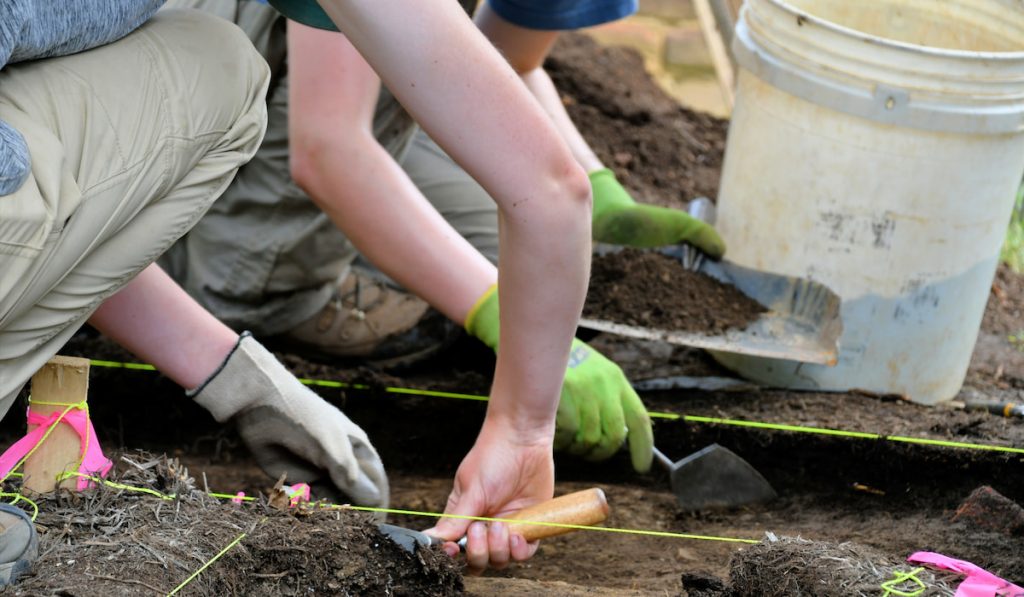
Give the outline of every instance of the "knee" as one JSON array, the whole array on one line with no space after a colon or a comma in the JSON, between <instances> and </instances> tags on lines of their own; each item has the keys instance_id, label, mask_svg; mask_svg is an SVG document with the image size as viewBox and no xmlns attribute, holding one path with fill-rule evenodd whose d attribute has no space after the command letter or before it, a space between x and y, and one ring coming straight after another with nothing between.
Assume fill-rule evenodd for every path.
<instances>
[{"instance_id":1,"label":"knee","mask_svg":"<svg viewBox=\"0 0 1024 597\"><path fill-rule=\"evenodd\" d=\"M174 21L175 35L180 36L182 44L179 49L196 56L204 68L200 71L202 76L211 78L209 82L212 87L222 89L244 88L256 91L261 101L265 101L265 89L270 77L269 67L243 31L235 24L223 18L194 9L173 9L163 11L155 18Z\"/></svg>"},{"instance_id":2,"label":"knee","mask_svg":"<svg viewBox=\"0 0 1024 597\"><path fill-rule=\"evenodd\" d=\"M182 9L162 10L150 23L151 31L168 43L158 51L163 55L159 58L177 66L170 75L179 79L176 85L192 112L192 122L198 131L226 130L237 126L239 119L249 116L259 125L240 132L255 138L257 144L265 127L266 93L270 77L269 67L240 28L225 19L196 10Z\"/></svg>"}]
</instances>

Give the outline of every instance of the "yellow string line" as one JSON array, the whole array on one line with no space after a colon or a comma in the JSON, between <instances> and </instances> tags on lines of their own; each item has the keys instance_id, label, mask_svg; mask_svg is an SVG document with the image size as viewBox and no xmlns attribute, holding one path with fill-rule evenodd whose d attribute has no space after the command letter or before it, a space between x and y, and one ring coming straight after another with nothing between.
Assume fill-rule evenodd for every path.
<instances>
[{"instance_id":1,"label":"yellow string line","mask_svg":"<svg viewBox=\"0 0 1024 597\"><path fill-rule=\"evenodd\" d=\"M111 361L91 359L89 363L93 366L112 368L122 368L132 370L156 371L156 369L153 365L141 363L134 363Z\"/></svg>"},{"instance_id":2,"label":"yellow string line","mask_svg":"<svg viewBox=\"0 0 1024 597\"><path fill-rule=\"evenodd\" d=\"M110 487L124 490L145 493L166 501L172 501L176 499L176 495L172 494L165 494L153 489L149 488L128 485L108 480L97 476L84 474L79 472L65 471L59 478L60 481L73 477L79 477L88 479L96 483Z\"/></svg>"},{"instance_id":3,"label":"yellow string line","mask_svg":"<svg viewBox=\"0 0 1024 597\"><path fill-rule=\"evenodd\" d=\"M689 415L675 415L673 418L695 423L716 424L786 431L831 435L864 439L884 439L888 437L876 433L864 432L858 432L806 426L770 423L745 420Z\"/></svg>"},{"instance_id":4,"label":"yellow string line","mask_svg":"<svg viewBox=\"0 0 1024 597\"><path fill-rule=\"evenodd\" d=\"M248 535L243 532L211 559L209 560L168 594L168 597L172 597L196 578L207 568L214 563Z\"/></svg>"},{"instance_id":5,"label":"yellow string line","mask_svg":"<svg viewBox=\"0 0 1024 597\"><path fill-rule=\"evenodd\" d=\"M207 495L217 498L223 499L234 500L251 501L255 501L257 498L250 496L241 496L224 493L208 492Z\"/></svg>"},{"instance_id":6,"label":"yellow string line","mask_svg":"<svg viewBox=\"0 0 1024 597\"><path fill-rule=\"evenodd\" d=\"M918 567L908 572L902 571L894 571L894 578L880 584L880 588L885 591L882 597L888 597L892 595L896 597L916 597L920 595L927 589L927 585L915 576L926 569L923 567ZM904 591L895 587L909 581L913 582L919 588L909 591Z\"/></svg>"},{"instance_id":7,"label":"yellow string line","mask_svg":"<svg viewBox=\"0 0 1024 597\"><path fill-rule=\"evenodd\" d=\"M13 501L9 502L9 505L15 505L22 501L27 502L32 507L33 513L30 519L34 522L38 516L39 512L38 504L32 500L19 493L13 492L0 492L0 497L14 497Z\"/></svg>"},{"instance_id":8,"label":"yellow string line","mask_svg":"<svg viewBox=\"0 0 1024 597\"><path fill-rule=\"evenodd\" d=\"M692 423L724 425L780 431L817 434L858 439L876 440L937 446L942 447L979 450L1017 454L1024 454L1024 448L967 442L960 442L903 436L891 436L875 433L850 431L812 426L770 423L755 421L679 414L675 413L649 411L648 415L653 419L680 420ZM416 395L478 401L488 401L488 396L396 387L384 387L383 391L393 394ZM381 389L370 385L335 381L299 378L303 384L334 388L361 390ZM156 370L150 365L93 360L92 364L99 366L107 366L131 369Z\"/></svg>"},{"instance_id":9,"label":"yellow string line","mask_svg":"<svg viewBox=\"0 0 1024 597\"><path fill-rule=\"evenodd\" d=\"M593 526L551 522L450 514L433 512L331 504L321 504L322 507L330 509L343 509L382 513L411 515L435 518L453 518L477 521L515 523L525 525L544 526L569 529L676 538L745 543L757 544L758 540L701 535L664 531ZM76 473L65 473L68 477L77 475L114 488L148 494L166 500L174 500L177 496L164 494L152 489L113 482L98 477ZM207 492L209 496L222 499L240 499L246 501L255 501L256 497L246 496L239 497L228 493ZM21 494L7 494L17 496Z\"/></svg>"},{"instance_id":10,"label":"yellow string line","mask_svg":"<svg viewBox=\"0 0 1024 597\"><path fill-rule=\"evenodd\" d=\"M550 522L530 521L518 519L497 518L450 514L431 512L333 504L325 504L321 506L330 509L345 509L380 513L422 516L436 518L456 518L476 521L495 522L514 522L518 524L556 527L577 530L599 531L665 537L748 543L760 543L756 540L730 538L661 531L592 526ZM210 492L206 494L218 498L230 500L240 499L246 501L253 501L258 498L247 496L239 496L226 493Z\"/></svg>"},{"instance_id":11,"label":"yellow string line","mask_svg":"<svg viewBox=\"0 0 1024 597\"><path fill-rule=\"evenodd\" d=\"M488 401L489 397L480 395L441 391L386 386L382 388L378 387L376 389L382 389L387 393L406 395L419 395L433 397L439 397L475 401ZM349 389L369 391L375 389L373 385L326 380L318 380L306 378L297 378L302 384L340 389Z\"/></svg>"},{"instance_id":12,"label":"yellow string line","mask_svg":"<svg viewBox=\"0 0 1024 597\"><path fill-rule=\"evenodd\" d=\"M519 525L542 526L578 530L594 531L662 537L754 544L760 543L759 540L702 535L663 531L582 525L544 521L533 521L517 519L473 516L421 511L346 505L328 505L329 509L342 509L381 513L410 515L437 518L451 518L475 521L515 523Z\"/></svg>"}]
</instances>

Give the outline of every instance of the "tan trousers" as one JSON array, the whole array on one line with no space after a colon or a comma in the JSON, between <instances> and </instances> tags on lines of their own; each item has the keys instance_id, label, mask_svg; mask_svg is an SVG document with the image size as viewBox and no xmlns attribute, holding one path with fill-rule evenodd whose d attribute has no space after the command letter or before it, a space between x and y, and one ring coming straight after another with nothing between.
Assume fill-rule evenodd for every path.
<instances>
[{"instance_id":1,"label":"tan trousers","mask_svg":"<svg viewBox=\"0 0 1024 597\"><path fill-rule=\"evenodd\" d=\"M22 385L87 319L100 303L156 259L201 217L257 148L266 124L264 97L269 78L268 69L238 28L226 22L194 11L173 11L160 14L134 33L113 44L68 57L19 64L0 70L0 116L24 134L32 156L32 174L16 193L0 198L0 416L6 413Z\"/></svg>"},{"instance_id":2,"label":"tan trousers","mask_svg":"<svg viewBox=\"0 0 1024 597\"><path fill-rule=\"evenodd\" d=\"M253 160L241 169L235 181L205 217L161 259L160 263L198 302L231 327L264 335L283 333L318 313L331 300L334 290L359 255L355 248L331 221L291 179L288 152L288 79L286 66L284 17L267 5L249 0L169 0L167 7L193 7L231 20L240 26L268 62L274 74L268 95L268 126L264 141ZM415 125L392 95L382 89L372 125L377 140L403 167L414 182L449 223L493 263L497 261L497 207L483 189L422 132L417 134Z\"/></svg>"}]
</instances>

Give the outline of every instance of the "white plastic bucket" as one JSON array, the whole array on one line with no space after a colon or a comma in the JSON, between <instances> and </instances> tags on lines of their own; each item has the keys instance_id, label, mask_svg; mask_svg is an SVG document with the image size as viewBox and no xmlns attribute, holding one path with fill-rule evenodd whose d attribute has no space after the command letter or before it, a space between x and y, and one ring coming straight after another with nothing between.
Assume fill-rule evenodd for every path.
<instances>
[{"instance_id":1,"label":"white plastic bucket","mask_svg":"<svg viewBox=\"0 0 1024 597\"><path fill-rule=\"evenodd\" d=\"M843 299L839 364L832 367L717 353L718 360L751 379L779 386L840 391L853 389L900 395L928 404L952 399L963 384L1024 165L1024 0L746 0L733 45L740 68L718 204L720 230L728 246L728 259L741 265L782 274L808 277L832 288Z\"/></svg>"}]
</instances>

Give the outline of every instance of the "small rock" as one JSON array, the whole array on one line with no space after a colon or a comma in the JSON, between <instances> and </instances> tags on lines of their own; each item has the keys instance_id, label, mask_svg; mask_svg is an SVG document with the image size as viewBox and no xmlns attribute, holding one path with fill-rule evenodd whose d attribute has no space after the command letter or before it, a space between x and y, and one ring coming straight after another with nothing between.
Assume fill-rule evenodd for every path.
<instances>
[{"instance_id":1,"label":"small rock","mask_svg":"<svg viewBox=\"0 0 1024 597\"><path fill-rule=\"evenodd\" d=\"M1015 536L1024 535L1024 509L1015 502L1004 496L989 486L981 486L974 490L957 509L951 521L962 522L990 531L998 532L1006 535Z\"/></svg>"}]
</instances>

